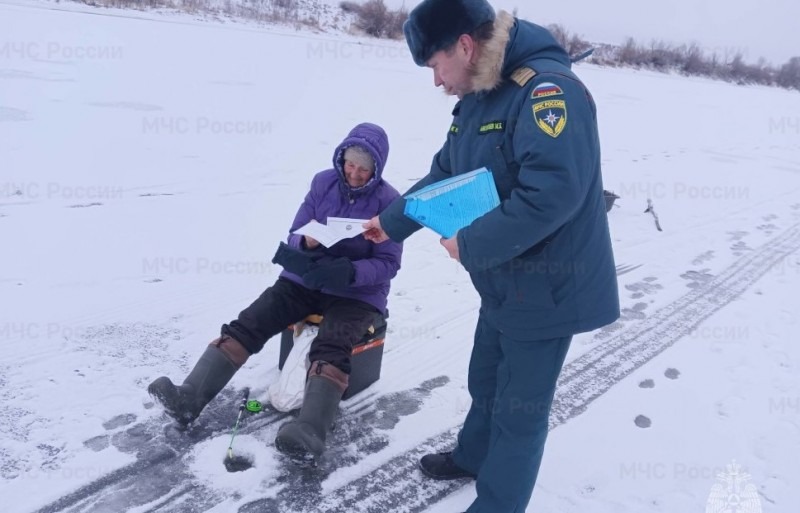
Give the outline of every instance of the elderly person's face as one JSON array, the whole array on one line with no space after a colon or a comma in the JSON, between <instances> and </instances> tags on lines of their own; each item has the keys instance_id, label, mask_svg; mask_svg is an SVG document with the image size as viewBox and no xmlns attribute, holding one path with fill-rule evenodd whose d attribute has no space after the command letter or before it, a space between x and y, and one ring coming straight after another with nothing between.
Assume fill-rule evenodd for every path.
<instances>
[{"instance_id":1,"label":"elderly person's face","mask_svg":"<svg viewBox=\"0 0 800 513\"><path fill-rule=\"evenodd\" d=\"M366 185L373 175L373 171L371 168L367 168L362 165L357 164L351 160L345 159L344 164L344 172L347 183L350 187L357 188Z\"/></svg>"},{"instance_id":2,"label":"elderly person's face","mask_svg":"<svg viewBox=\"0 0 800 513\"><path fill-rule=\"evenodd\" d=\"M449 95L456 95L459 99L472 92L472 82L473 70L472 61L475 56L476 46L470 35L462 35L459 39L451 48L434 53L428 61L427 66L433 69L435 86L444 88L445 93Z\"/></svg>"}]
</instances>

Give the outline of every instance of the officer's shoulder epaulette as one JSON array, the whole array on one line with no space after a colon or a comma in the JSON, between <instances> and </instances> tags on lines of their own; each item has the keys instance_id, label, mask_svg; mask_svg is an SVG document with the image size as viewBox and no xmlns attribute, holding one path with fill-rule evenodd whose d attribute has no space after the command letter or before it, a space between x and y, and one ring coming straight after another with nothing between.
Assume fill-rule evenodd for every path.
<instances>
[{"instance_id":1,"label":"officer's shoulder epaulette","mask_svg":"<svg viewBox=\"0 0 800 513\"><path fill-rule=\"evenodd\" d=\"M535 70L527 66L523 66L516 69L510 76L511 80L521 87L524 87L530 80L534 78L537 74Z\"/></svg>"}]
</instances>

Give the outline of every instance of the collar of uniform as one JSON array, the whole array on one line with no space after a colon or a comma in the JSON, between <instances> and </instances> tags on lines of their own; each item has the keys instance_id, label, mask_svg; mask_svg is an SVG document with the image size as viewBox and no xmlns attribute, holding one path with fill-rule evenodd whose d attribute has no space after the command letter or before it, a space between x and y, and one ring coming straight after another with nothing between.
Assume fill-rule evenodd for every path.
<instances>
[{"instance_id":1,"label":"collar of uniform","mask_svg":"<svg viewBox=\"0 0 800 513\"><path fill-rule=\"evenodd\" d=\"M494 32L492 38L483 45L481 53L475 65L475 72L472 78L472 90L477 93L495 90L502 82L502 72L504 64L506 48L510 38L510 32L515 23L515 18L507 12L500 9L494 23Z\"/></svg>"}]
</instances>

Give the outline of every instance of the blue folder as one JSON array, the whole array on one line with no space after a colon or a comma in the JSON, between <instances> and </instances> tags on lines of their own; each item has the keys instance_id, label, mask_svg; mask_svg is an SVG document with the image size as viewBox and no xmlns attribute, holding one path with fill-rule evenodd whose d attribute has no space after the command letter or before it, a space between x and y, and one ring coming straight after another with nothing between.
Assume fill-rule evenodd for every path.
<instances>
[{"instance_id":1,"label":"blue folder","mask_svg":"<svg viewBox=\"0 0 800 513\"><path fill-rule=\"evenodd\" d=\"M500 202L492 174L486 167L479 169L434 183L406 196L405 215L422 225L431 229L445 238L450 238L459 230L498 206Z\"/></svg>"}]
</instances>

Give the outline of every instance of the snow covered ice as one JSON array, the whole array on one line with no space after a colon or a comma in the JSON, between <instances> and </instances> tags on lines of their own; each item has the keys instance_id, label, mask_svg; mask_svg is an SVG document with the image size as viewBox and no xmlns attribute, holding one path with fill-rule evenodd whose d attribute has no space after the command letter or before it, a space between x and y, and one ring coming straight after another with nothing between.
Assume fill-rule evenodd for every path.
<instances>
[{"instance_id":1,"label":"snow covered ice","mask_svg":"<svg viewBox=\"0 0 800 513\"><path fill-rule=\"evenodd\" d=\"M471 483L427 483L413 467L421 453L448 448L469 405L465 374L479 301L464 270L448 258L432 231L422 231L406 242L402 270L393 283L381 380L342 405L342 419L329 447L341 462L308 475L296 471L271 445L283 417L272 411L250 418L234 446L254 458L254 468L229 475L222 466L238 404L236 391L248 385L259 400L277 377L278 339L243 368L204 418L207 429L195 443L162 440L166 421L145 392L148 383L160 374L182 379L208 340L279 275L270 258L286 233L314 173L330 165L331 149L356 122L371 121L386 127L392 148L384 177L401 191L425 174L448 129L453 101L433 87L430 71L416 68L403 44L227 22L200 22L191 16L93 9L74 4L31 3L23 5L0 4L0 256L0 405L0 495L6 512L63 511L398 511L436 513L462 512L475 496ZM752 485L763 512L794 512L800 475L800 349L797 345L800 266L800 94L776 88L739 86L702 79L582 64L576 67L599 103L605 187L621 196L609 215L619 278L623 316L611 327L574 337L554 407L553 426L529 513L703 512L712 501L722 473ZM663 231L643 212L651 198Z\"/></svg>"}]
</instances>

